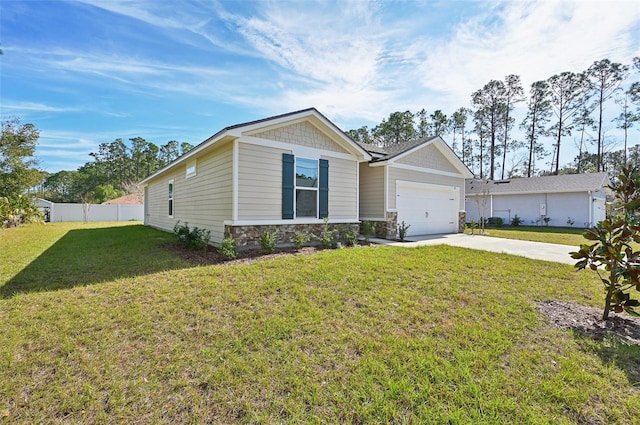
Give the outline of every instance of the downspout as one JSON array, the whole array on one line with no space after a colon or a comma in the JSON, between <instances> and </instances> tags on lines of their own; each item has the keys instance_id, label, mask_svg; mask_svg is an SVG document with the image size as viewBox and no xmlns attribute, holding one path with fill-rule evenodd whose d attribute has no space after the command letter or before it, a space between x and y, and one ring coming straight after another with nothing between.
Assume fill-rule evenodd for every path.
<instances>
[{"instance_id":1,"label":"downspout","mask_svg":"<svg viewBox=\"0 0 640 425\"><path fill-rule=\"evenodd\" d=\"M489 217L493 217L494 213L493 208L493 196L491 193L490 198L490 213Z\"/></svg>"}]
</instances>

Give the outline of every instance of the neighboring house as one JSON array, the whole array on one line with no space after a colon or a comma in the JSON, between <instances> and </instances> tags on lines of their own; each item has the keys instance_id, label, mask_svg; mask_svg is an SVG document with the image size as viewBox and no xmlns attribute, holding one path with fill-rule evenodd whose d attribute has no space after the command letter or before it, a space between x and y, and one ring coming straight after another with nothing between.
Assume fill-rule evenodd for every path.
<instances>
[{"instance_id":1,"label":"neighboring house","mask_svg":"<svg viewBox=\"0 0 640 425\"><path fill-rule=\"evenodd\" d=\"M607 172L585 174L571 174L555 176L546 176L495 181L475 179L469 179L466 183L466 205L467 221L478 220L482 217L501 217L506 225L517 215L524 225L536 225L589 227L606 218L606 198L609 181Z\"/></svg>"},{"instance_id":2,"label":"neighboring house","mask_svg":"<svg viewBox=\"0 0 640 425\"><path fill-rule=\"evenodd\" d=\"M129 194L101 203L104 204L113 205L117 204L122 205L140 205L144 204L143 196L140 194Z\"/></svg>"},{"instance_id":3,"label":"neighboring house","mask_svg":"<svg viewBox=\"0 0 640 425\"><path fill-rule=\"evenodd\" d=\"M397 219L403 219L415 229L425 233L454 232L459 231L459 216L463 217L464 179L471 174L440 137L430 138L386 152L357 144L315 108L299 111L228 127L215 134L173 162L142 181L145 203L145 224L171 232L177 221L210 230L213 243L218 245L227 233L240 245L254 245L263 231L275 231L280 242L289 242L296 232L320 234L326 216L333 228L358 230L362 219L376 221L382 236L395 237ZM435 223L433 228L422 223Z\"/></svg>"}]
</instances>

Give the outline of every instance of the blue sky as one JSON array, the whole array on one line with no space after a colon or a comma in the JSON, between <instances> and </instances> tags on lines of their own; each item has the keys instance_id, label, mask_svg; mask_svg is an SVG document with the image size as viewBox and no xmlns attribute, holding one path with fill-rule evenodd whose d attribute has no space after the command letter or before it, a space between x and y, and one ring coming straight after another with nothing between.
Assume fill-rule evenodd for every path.
<instances>
[{"instance_id":1,"label":"blue sky","mask_svg":"<svg viewBox=\"0 0 640 425\"><path fill-rule=\"evenodd\" d=\"M41 132L37 153L42 168L50 172L76 168L88 161L99 143L139 136L160 145L172 139L196 144L226 126L313 106L345 130L366 125L373 126L394 111L442 110L449 114L461 106L469 106L471 93L493 79L502 79L509 74L521 75L526 92L531 83L563 71L583 71L596 60L606 58L627 64L640 53L640 1L523 2L477 1L346 1L328 2L298 1L195 1L2 0L0 14L1 118L16 116L35 125ZM568 145L560 163L567 163L576 155Z\"/></svg>"}]
</instances>

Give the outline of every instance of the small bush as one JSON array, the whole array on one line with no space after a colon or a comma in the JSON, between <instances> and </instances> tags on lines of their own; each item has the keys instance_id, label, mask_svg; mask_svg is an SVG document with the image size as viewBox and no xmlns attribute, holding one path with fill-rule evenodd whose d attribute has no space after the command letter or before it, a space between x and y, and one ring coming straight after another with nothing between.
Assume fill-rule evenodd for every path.
<instances>
[{"instance_id":1,"label":"small bush","mask_svg":"<svg viewBox=\"0 0 640 425\"><path fill-rule=\"evenodd\" d=\"M304 232L297 232L293 235L292 240L293 244L294 243L295 248L299 250L300 249L307 243L311 240L311 236L308 234Z\"/></svg>"},{"instance_id":2,"label":"small bush","mask_svg":"<svg viewBox=\"0 0 640 425\"><path fill-rule=\"evenodd\" d=\"M520 226L522 224L523 220L516 214L512 219L511 222L511 226L516 227Z\"/></svg>"},{"instance_id":3,"label":"small bush","mask_svg":"<svg viewBox=\"0 0 640 425\"><path fill-rule=\"evenodd\" d=\"M222 241L220 246L217 251L225 260L232 260L237 258L237 249L234 238L227 234Z\"/></svg>"},{"instance_id":4,"label":"small bush","mask_svg":"<svg viewBox=\"0 0 640 425\"><path fill-rule=\"evenodd\" d=\"M277 242L276 239L276 233L267 231L259 234L259 243L264 254L269 254L275 252Z\"/></svg>"},{"instance_id":5,"label":"small bush","mask_svg":"<svg viewBox=\"0 0 640 425\"><path fill-rule=\"evenodd\" d=\"M405 223L405 221L402 221L397 227L397 229L400 241L404 241L405 238L410 227L410 225Z\"/></svg>"},{"instance_id":6,"label":"small bush","mask_svg":"<svg viewBox=\"0 0 640 425\"><path fill-rule=\"evenodd\" d=\"M375 226L373 222L369 221L364 221L363 224L363 234L365 238L365 242L368 244L370 242L370 238L375 232Z\"/></svg>"},{"instance_id":7,"label":"small bush","mask_svg":"<svg viewBox=\"0 0 640 425\"><path fill-rule=\"evenodd\" d=\"M546 215L543 219L543 220L545 224L545 226L548 226L550 221L551 221L551 218L547 216Z\"/></svg>"},{"instance_id":8,"label":"small bush","mask_svg":"<svg viewBox=\"0 0 640 425\"><path fill-rule=\"evenodd\" d=\"M567 222L566 222L569 227L571 227L575 224L575 220L570 217L568 217Z\"/></svg>"},{"instance_id":9,"label":"small bush","mask_svg":"<svg viewBox=\"0 0 640 425\"><path fill-rule=\"evenodd\" d=\"M503 226L504 222L504 219L500 217L494 217L493 220L494 225L499 228Z\"/></svg>"},{"instance_id":10,"label":"small bush","mask_svg":"<svg viewBox=\"0 0 640 425\"><path fill-rule=\"evenodd\" d=\"M357 230L353 229L346 228L341 230L341 238L345 246L352 247L356 245L358 236L359 234Z\"/></svg>"},{"instance_id":11,"label":"small bush","mask_svg":"<svg viewBox=\"0 0 640 425\"><path fill-rule=\"evenodd\" d=\"M179 244L188 249L197 250L203 250L207 248L210 240L210 231L196 227L190 229L186 221L182 226L178 220L174 227L173 231Z\"/></svg>"},{"instance_id":12,"label":"small bush","mask_svg":"<svg viewBox=\"0 0 640 425\"><path fill-rule=\"evenodd\" d=\"M324 224L322 232L319 239L323 248L331 248L333 244L334 234L335 236L336 230L329 229L329 218L325 216L324 220Z\"/></svg>"}]
</instances>

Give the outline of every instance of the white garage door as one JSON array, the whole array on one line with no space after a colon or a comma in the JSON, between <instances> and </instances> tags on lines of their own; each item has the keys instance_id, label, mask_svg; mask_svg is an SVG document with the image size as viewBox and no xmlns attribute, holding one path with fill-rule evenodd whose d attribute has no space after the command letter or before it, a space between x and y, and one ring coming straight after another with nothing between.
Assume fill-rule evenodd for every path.
<instances>
[{"instance_id":1,"label":"white garage door","mask_svg":"<svg viewBox=\"0 0 640 425\"><path fill-rule=\"evenodd\" d=\"M398 214L398 223L404 222L410 225L407 236L446 233L456 233L458 227L459 191L452 187L405 182L396 182L396 206Z\"/></svg>"}]
</instances>

